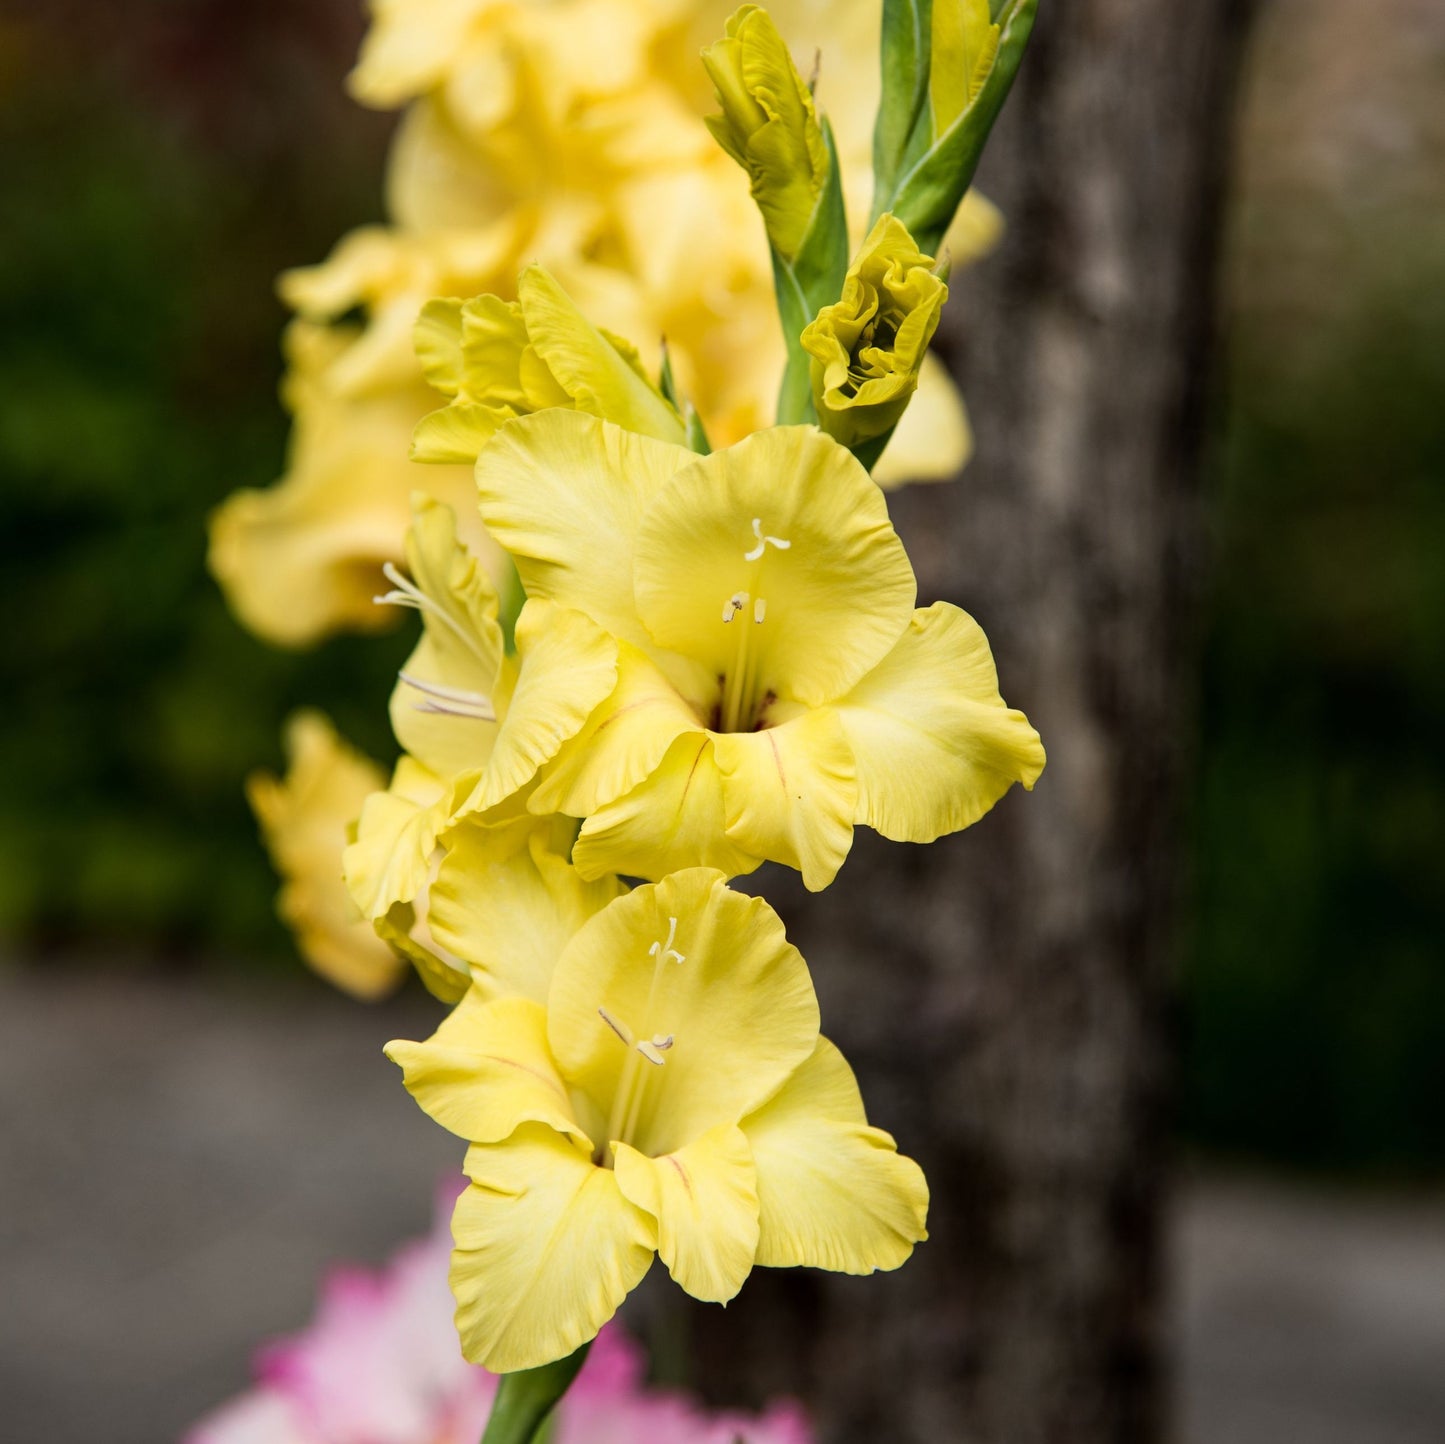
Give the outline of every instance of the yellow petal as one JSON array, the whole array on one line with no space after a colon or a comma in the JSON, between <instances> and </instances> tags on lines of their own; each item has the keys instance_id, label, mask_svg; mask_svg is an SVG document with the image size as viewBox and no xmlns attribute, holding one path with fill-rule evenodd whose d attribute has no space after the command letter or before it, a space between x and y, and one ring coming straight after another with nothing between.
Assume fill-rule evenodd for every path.
<instances>
[{"instance_id":1,"label":"yellow petal","mask_svg":"<svg viewBox=\"0 0 1445 1444\"><path fill-rule=\"evenodd\" d=\"M522 1122L541 1123L568 1135L589 1151L593 1145L575 1119L567 1093L547 1046L545 1007L529 998L514 997L488 1001L474 988L458 1004L426 1042L396 1040L386 1044L386 1056L403 1070L405 1085L419 1106L437 1123L471 1142L492 1143L508 1138Z\"/></svg>"},{"instance_id":2,"label":"yellow petal","mask_svg":"<svg viewBox=\"0 0 1445 1444\"><path fill-rule=\"evenodd\" d=\"M584 881L566 859L548 850L542 837L535 834L527 847L498 859L485 833L464 826L449 837L449 849L429 892L429 923L436 941L472 966L480 992L491 997L518 995L545 1002L555 963L569 940L590 917L623 891L621 881L611 874L593 882Z\"/></svg>"},{"instance_id":3,"label":"yellow petal","mask_svg":"<svg viewBox=\"0 0 1445 1444\"><path fill-rule=\"evenodd\" d=\"M943 363L931 351L923 360L918 387L873 473L874 479L886 491L908 483L952 480L967 463L973 454L973 437L964 401Z\"/></svg>"},{"instance_id":4,"label":"yellow petal","mask_svg":"<svg viewBox=\"0 0 1445 1444\"><path fill-rule=\"evenodd\" d=\"M730 877L752 872L762 861L761 855L747 852L726 835L722 780L708 733L687 733L676 738L653 773L624 796L592 813L584 822L573 851L573 862L584 877L597 877L609 872L656 880L677 869L699 865L718 869Z\"/></svg>"},{"instance_id":5,"label":"yellow petal","mask_svg":"<svg viewBox=\"0 0 1445 1444\"><path fill-rule=\"evenodd\" d=\"M742 1121L754 1155L760 1206L760 1235L756 1263L772 1267L815 1267L854 1274L897 1268L926 1236L928 1186L916 1162L897 1153L892 1136L868 1125L852 1071L836 1047L821 1037L813 1054L766 1105Z\"/></svg>"},{"instance_id":6,"label":"yellow petal","mask_svg":"<svg viewBox=\"0 0 1445 1444\"><path fill-rule=\"evenodd\" d=\"M804 712L781 725L750 733L717 735L713 743L722 778L727 836L749 851L798 869L808 890L818 891L831 884L851 845L857 791L853 756L835 711L826 708Z\"/></svg>"},{"instance_id":7,"label":"yellow petal","mask_svg":"<svg viewBox=\"0 0 1445 1444\"><path fill-rule=\"evenodd\" d=\"M499 599L488 575L457 537L455 516L449 507L418 494L413 501L413 521L406 540L411 582L391 593L419 607L424 635L403 668L389 705L393 731L405 750L443 778L487 763L497 730L496 715L506 702L511 675L503 676L503 637L498 619Z\"/></svg>"},{"instance_id":8,"label":"yellow petal","mask_svg":"<svg viewBox=\"0 0 1445 1444\"><path fill-rule=\"evenodd\" d=\"M431 938L423 916L419 917L415 903L397 902L373 921L376 936L387 944L401 958L411 963L427 990L442 1002L452 1006L465 996L471 983L470 971L457 959L443 955Z\"/></svg>"},{"instance_id":9,"label":"yellow petal","mask_svg":"<svg viewBox=\"0 0 1445 1444\"><path fill-rule=\"evenodd\" d=\"M472 464L480 452L500 427L517 413L509 407L478 402L456 401L423 417L413 431L409 451L410 459L415 462Z\"/></svg>"},{"instance_id":10,"label":"yellow petal","mask_svg":"<svg viewBox=\"0 0 1445 1444\"><path fill-rule=\"evenodd\" d=\"M1038 735L1021 712L1004 706L988 642L977 622L958 608L942 602L918 611L897 647L837 707L857 765L858 799L856 819L896 841L927 842L978 821L1016 781L1031 789L1043 769L1045 757Z\"/></svg>"},{"instance_id":11,"label":"yellow petal","mask_svg":"<svg viewBox=\"0 0 1445 1444\"><path fill-rule=\"evenodd\" d=\"M529 345L528 328L519 303L488 294L473 298L462 305L460 316L462 355L462 396L469 400L527 410L534 404L521 373L522 362Z\"/></svg>"},{"instance_id":12,"label":"yellow petal","mask_svg":"<svg viewBox=\"0 0 1445 1444\"><path fill-rule=\"evenodd\" d=\"M479 10L475 0L431 0L423 7L397 0L379 0L374 6L374 21L362 47L360 57L347 82L352 94L365 104L390 110L419 92L437 84L462 48Z\"/></svg>"},{"instance_id":13,"label":"yellow petal","mask_svg":"<svg viewBox=\"0 0 1445 1444\"><path fill-rule=\"evenodd\" d=\"M818 705L842 694L886 653L907 625L917 592L913 574L878 487L848 451L812 427L775 427L678 470L647 508L637 545L635 575L637 608L656 643L704 662L714 675L731 676L744 649L748 657L749 695L759 702L768 695ZM745 594L748 601L727 620L730 598Z\"/></svg>"},{"instance_id":14,"label":"yellow petal","mask_svg":"<svg viewBox=\"0 0 1445 1444\"><path fill-rule=\"evenodd\" d=\"M351 995L371 1000L393 990L404 976L404 966L375 934L350 897L341 874L341 858L350 825L356 820L368 796L385 785L379 767L347 745L319 712L296 713L287 723L285 738L288 766L284 780L264 773L253 774L247 781L247 794L271 859L283 882L277 905L279 914L294 933L298 950L314 970Z\"/></svg>"},{"instance_id":15,"label":"yellow petal","mask_svg":"<svg viewBox=\"0 0 1445 1444\"><path fill-rule=\"evenodd\" d=\"M595 707L614 689L617 676L617 642L581 613L533 597L524 606L515 628L519 664L518 679L484 771L459 813L482 812L504 801L533 779L539 768L556 754L561 745L580 730Z\"/></svg>"},{"instance_id":16,"label":"yellow petal","mask_svg":"<svg viewBox=\"0 0 1445 1444\"><path fill-rule=\"evenodd\" d=\"M679 1149L720 1124L733 1123L766 1099L813 1050L818 1030L817 1001L803 957L787 942L781 921L764 900L731 891L720 872L695 867L671 874L659 884L640 887L611 903L580 930L558 960L548 1000L549 1042L564 1076L609 1114L611 1135L653 1157ZM643 1078L632 1127L616 1106L623 1075ZM623 1043L615 1024L665 1050L659 1065Z\"/></svg>"},{"instance_id":17,"label":"yellow petal","mask_svg":"<svg viewBox=\"0 0 1445 1444\"><path fill-rule=\"evenodd\" d=\"M686 449L631 433L580 413L553 409L507 423L477 459L477 478L482 516L497 541L512 554L529 597L548 599L583 612L616 636L646 649L651 642L635 614L631 596L634 542L644 507L673 473L693 457Z\"/></svg>"},{"instance_id":18,"label":"yellow petal","mask_svg":"<svg viewBox=\"0 0 1445 1444\"><path fill-rule=\"evenodd\" d=\"M457 1303L456 1322L466 1359L499 1374L533 1368L570 1354L594 1336L646 1273L654 1256L656 1229L653 1219L622 1196L613 1171L593 1165L589 1155L557 1132L537 1124L523 1124L506 1142L470 1148L464 1168L472 1183L459 1198L452 1219L454 1245L449 1281Z\"/></svg>"},{"instance_id":19,"label":"yellow petal","mask_svg":"<svg viewBox=\"0 0 1445 1444\"><path fill-rule=\"evenodd\" d=\"M1000 28L992 23L988 0L937 0L932 9L932 64L930 72L930 106L933 137L937 137L953 123L977 94L997 49Z\"/></svg>"},{"instance_id":20,"label":"yellow petal","mask_svg":"<svg viewBox=\"0 0 1445 1444\"><path fill-rule=\"evenodd\" d=\"M448 397L457 396L463 380L462 357L462 300L455 298L439 298L430 301L423 307L416 321L413 334L414 346L428 384Z\"/></svg>"},{"instance_id":21,"label":"yellow petal","mask_svg":"<svg viewBox=\"0 0 1445 1444\"><path fill-rule=\"evenodd\" d=\"M685 444L684 428L675 410L630 362L628 357L587 320L555 279L536 263L525 270L518 281L518 294L530 342L553 376L576 408L635 432L677 445Z\"/></svg>"},{"instance_id":22,"label":"yellow petal","mask_svg":"<svg viewBox=\"0 0 1445 1444\"><path fill-rule=\"evenodd\" d=\"M447 818L447 791L442 781L412 759L403 757L399 762L389 790L372 794L362 808L355 841L345 848L342 861L347 888L364 916L372 919L382 916L396 903L415 900L427 884L438 831Z\"/></svg>"},{"instance_id":23,"label":"yellow petal","mask_svg":"<svg viewBox=\"0 0 1445 1444\"><path fill-rule=\"evenodd\" d=\"M759 1237L759 1209L755 1171L747 1139L735 1124L723 1124L675 1151L653 1159L624 1143L617 1145L615 1167L618 1184L625 1197L653 1216L657 1223L658 1253L676 1282L688 1293L702 1301L724 1303L736 1296L753 1265Z\"/></svg>"},{"instance_id":24,"label":"yellow petal","mask_svg":"<svg viewBox=\"0 0 1445 1444\"><path fill-rule=\"evenodd\" d=\"M583 730L561 749L531 796L530 807L539 814L558 812L584 818L630 790L659 767L671 743L682 731L702 731L697 715L658 668L640 651L624 642L619 646L618 683L611 694L592 714Z\"/></svg>"}]
</instances>

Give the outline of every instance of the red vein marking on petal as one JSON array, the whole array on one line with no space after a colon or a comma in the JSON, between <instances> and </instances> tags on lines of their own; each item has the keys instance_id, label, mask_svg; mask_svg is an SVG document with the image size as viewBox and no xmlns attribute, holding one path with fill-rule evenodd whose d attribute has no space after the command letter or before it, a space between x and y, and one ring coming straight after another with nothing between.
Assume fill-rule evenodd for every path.
<instances>
[{"instance_id":1,"label":"red vein marking on petal","mask_svg":"<svg viewBox=\"0 0 1445 1444\"><path fill-rule=\"evenodd\" d=\"M674 1155L665 1155L663 1161L671 1165L677 1172L690 1199L695 1201L694 1191L687 1171Z\"/></svg>"}]
</instances>

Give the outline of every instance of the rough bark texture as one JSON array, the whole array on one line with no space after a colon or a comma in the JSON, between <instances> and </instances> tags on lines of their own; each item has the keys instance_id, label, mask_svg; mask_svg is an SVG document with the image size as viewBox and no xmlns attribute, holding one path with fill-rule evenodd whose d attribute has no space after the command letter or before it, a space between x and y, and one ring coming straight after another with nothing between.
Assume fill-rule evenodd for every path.
<instances>
[{"instance_id":1,"label":"rough bark texture","mask_svg":"<svg viewBox=\"0 0 1445 1444\"><path fill-rule=\"evenodd\" d=\"M1030 713L1049 748L1049 766L1033 796L1017 790L974 829L922 849L861 835L836 887L814 899L780 876L765 879L818 977L825 1025L856 1065L872 1115L924 1164L932 1184L931 1239L897 1275L863 1280L757 1274L734 1306L693 1319L711 1392L803 1391L830 1441L965 1441L969 1444L1141 1444L1166 1434L1166 1369L1161 1327L1161 1214L1166 1173L1169 1034L1168 930L1177 881L1176 781L1189 727L1187 598L1194 569L1198 414L1211 307L1216 190L1238 21L1227 0L1076 0L1042 6L1033 44L980 180L1009 218L1000 254L956 284L946 345L963 379L978 434L978 455L957 486L911 489L892 504L919 574L921 599L948 598L973 612L991 637L1006 699Z\"/></svg>"}]
</instances>

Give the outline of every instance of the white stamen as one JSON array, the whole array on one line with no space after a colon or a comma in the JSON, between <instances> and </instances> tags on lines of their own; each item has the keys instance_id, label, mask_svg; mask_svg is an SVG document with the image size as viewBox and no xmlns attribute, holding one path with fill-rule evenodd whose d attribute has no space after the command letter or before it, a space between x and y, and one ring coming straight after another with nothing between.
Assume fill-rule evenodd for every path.
<instances>
[{"instance_id":1,"label":"white stamen","mask_svg":"<svg viewBox=\"0 0 1445 1444\"><path fill-rule=\"evenodd\" d=\"M753 610L753 619L756 624L761 624L765 619L767 606L766 599L759 598L754 601Z\"/></svg>"},{"instance_id":2,"label":"white stamen","mask_svg":"<svg viewBox=\"0 0 1445 1444\"><path fill-rule=\"evenodd\" d=\"M382 564L381 570L386 579L393 583L394 590L385 594L373 597L373 603L379 605L395 605L424 610L427 605L427 598L399 570L394 563L388 561Z\"/></svg>"},{"instance_id":3,"label":"white stamen","mask_svg":"<svg viewBox=\"0 0 1445 1444\"><path fill-rule=\"evenodd\" d=\"M670 957L680 964L684 963L686 957L672 947L676 936L677 918L669 917L669 931L665 942L654 941L649 950L649 956L658 957L660 952L662 961Z\"/></svg>"},{"instance_id":4,"label":"white stamen","mask_svg":"<svg viewBox=\"0 0 1445 1444\"><path fill-rule=\"evenodd\" d=\"M659 1050L664 1051L671 1049L674 1045L675 1040L673 1034L655 1034L651 1040L652 1045Z\"/></svg>"},{"instance_id":5,"label":"white stamen","mask_svg":"<svg viewBox=\"0 0 1445 1444\"><path fill-rule=\"evenodd\" d=\"M749 593L740 591L733 594L724 604L722 611L722 621L729 624L734 618L746 605L749 599Z\"/></svg>"},{"instance_id":6,"label":"white stamen","mask_svg":"<svg viewBox=\"0 0 1445 1444\"><path fill-rule=\"evenodd\" d=\"M478 692L449 686L417 677L402 670L398 675L401 681L432 700L417 705L416 711L461 717L473 720L495 721L496 714L490 699Z\"/></svg>"},{"instance_id":7,"label":"white stamen","mask_svg":"<svg viewBox=\"0 0 1445 1444\"><path fill-rule=\"evenodd\" d=\"M756 545L744 554L744 559L750 562L758 560L763 556L766 545L770 544L780 550L788 550L791 545L791 541L763 534L761 519L756 517L752 521L753 534L756 540Z\"/></svg>"},{"instance_id":8,"label":"white stamen","mask_svg":"<svg viewBox=\"0 0 1445 1444\"><path fill-rule=\"evenodd\" d=\"M601 1018L628 1047L633 1046L634 1040L630 1030L623 1023L608 1012L605 1008L599 1007L597 1012Z\"/></svg>"},{"instance_id":9,"label":"white stamen","mask_svg":"<svg viewBox=\"0 0 1445 1444\"><path fill-rule=\"evenodd\" d=\"M373 597L373 603L379 605L394 605L413 609L447 627L479 661L490 667L496 663L469 623L465 625L449 612L446 607L425 593L401 573L394 563L388 561L382 564L382 574L393 583L394 591Z\"/></svg>"},{"instance_id":10,"label":"white stamen","mask_svg":"<svg viewBox=\"0 0 1445 1444\"><path fill-rule=\"evenodd\" d=\"M649 1062L656 1066L663 1066L666 1061L658 1047L648 1040L641 1040L636 1045L637 1052Z\"/></svg>"}]
</instances>

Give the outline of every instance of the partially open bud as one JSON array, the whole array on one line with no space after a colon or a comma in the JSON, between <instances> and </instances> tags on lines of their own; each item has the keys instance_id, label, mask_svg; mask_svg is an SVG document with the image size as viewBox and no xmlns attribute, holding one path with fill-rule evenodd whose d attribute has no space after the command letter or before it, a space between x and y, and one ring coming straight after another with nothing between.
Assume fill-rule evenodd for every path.
<instances>
[{"instance_id":1,"label":"partially open bud","mask_svg":"<svg viewBox=\"0 0 1445 1444\"><path fill-rule=\"evenodd\" d=\"M437 299L425 305L415 327L415 344L427 380L451 402L418 422L412 441L411 459L424 462L474 462L482 447L506 420L551 406L583 411L630 430L681 445L687 442L683 423L676 410L649 380L637 352L628 342L589 323L560 285L542 266L533 264L521 274L515 303L488 294L467 300Z\"/></svg>"},{"instance_id":2,"label":"partially open bud","mask_svg":"<svg viewBox=\"0 0 1445 1444\"><path fill-rule=\"evenodd\" d=\"M703 52L702 61L713 83L723 114L707 118L708 127L723 149L747 171L772 247L785 260L791 259L803 244L828 176L829 158L812 95L796 69L786 44L766 11L755 5L743 5L727 22L725 37Z\"/></svg>"},{"instance_id":3,"label":"partially open bud","mask_svg":"<svg viewBox=\"0 0 1445 1444\"><path fill-rule=\"evenodd\" d=\"M949 289L933 269L933 259L921 253L905 226L889 214L880 217L848 270L840 300L822 310L802 334L802 346L811 358L811 382L819 423L828 434L855 451L868 444L885 440L899 421L918 385L919 374Z\"/></svg>"}]
</instances>

